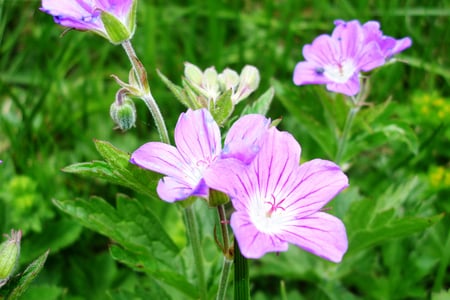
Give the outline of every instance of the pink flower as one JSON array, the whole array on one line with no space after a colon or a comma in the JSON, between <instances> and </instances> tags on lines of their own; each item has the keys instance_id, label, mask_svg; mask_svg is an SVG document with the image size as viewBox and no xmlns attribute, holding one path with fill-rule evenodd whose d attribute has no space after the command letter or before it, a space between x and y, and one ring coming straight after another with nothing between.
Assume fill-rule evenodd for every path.
<instances>
[{"instance_id":1,"label":"pink flower","mask_svg":"<svg viewBox=\"0 0 450 300\"><path fill-rule=\"evenodd\" d=\"M312 44L303 46L303 55L306 61L299 62L294 69L293 80L296 85L315 84L325 84L328 90L350 96L356 95L359 91L360 87L359 76L360 72L366 72L383 65L388 58L404 49L410 45L410 39L406 38L398 41L389 37L383 36L379 28L379 24L373 21L366 23L363 27L357 20L346 22L339 20L335 22L336 26L331 36L327 35L321 35L314 40Z\"/></svg>"},{"instance_id":2,"label":"pink flower","mask_svg":"<svg viewBox=\"0 0 450 300\"><path fill-rule=\"evenodd\" d=\"M224 148L222 151L220 129L207 109L191 110L181 114L176 125L174 136L176 147L160 142L150 142L145 144L132 153L130 161L139 166L165 175L158 184L157 191L160 198L168 202L183 200L191 196L207 197L209 190L203 179L203 173L220 159L232 157L246 163L250 162L260 149L261 138L266 132L270 124L270 120L261 115L247 115L236 121L230 129L225 140Z\"/></svg>"},{"instance_id":3,"label":"pink flower","mask_svg":"<svg viewBox=\"0 0 450 300\"><path fill-rule=\"evenodd\" d=\"M134 13L135 0L42 0L42 5L41 10L53 16L56 23L66 27L81 30L87 30L92 31L106 38L111 40L111 35L115 35L105 25L102 19L102 13L105 12L115 18L121 25L118 31L123 30L128 31L128 38L133 35L135 23L135 11ZM115 27L113 30L117 31Z\"/></svg>"},{"instance_id":4,"label":"pink flower","mask_svg":"<svg viewBox=\"0 0 450 300\"><path fill-rule=\"evenodd\" d=\"M261 149L254 159L247 165L233 158L220 160L204 172L204 178L207 185L214 189L227 193L230 197L235 210L231 217L231 226L243 255L248 258L259 258L269 252L287 251L289 243L297 246L316 255L335 262L340 262L347 249L348 243L344 225L339 219L321 210L333 197L348 186L348 179L338 166L332 162L318 159L299 165L301 149L296 140L289 133L277 131L273 126L263 138Z\"/></svg>"}]
</instances>

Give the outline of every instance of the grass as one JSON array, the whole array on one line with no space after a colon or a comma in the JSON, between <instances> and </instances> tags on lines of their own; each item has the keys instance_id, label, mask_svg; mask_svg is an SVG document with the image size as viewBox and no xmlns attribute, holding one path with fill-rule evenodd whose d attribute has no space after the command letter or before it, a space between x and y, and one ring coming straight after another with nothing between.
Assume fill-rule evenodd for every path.
<instances>
[{"instance_id":1,"label":"grass","mask_svg":"<svg viewBox=\"0 0 450 300\"><path fill-rule=\"evenodd\" d=\"M227 67L240 70L246 64L258 66L262 78L259 94L276 81L280 84L269 114L271 118L284 117L280 127L290 131L302 142L303 160L319 157L331 159L317 141L303 112L311 112L311 119L320 120L323 107L317 100L319 93L314 87L294 87L291 81L293 67L302 59L301 49L318 35L331 32L334 19L379 20L385 34L396 37L411 36L414 45L399 57L406 62L388 66L372 74L371 107L362 112L353 133L353 138L360 138L354 162L347 170L354 187L334 201L336 213L348 213L351 203L367 199L380 202L384 199L387 208L395 208L395 214L401 216L424 217L445 213L444 218L433 227L402 239L392 239L362 250L337 267L295 249L279 256L272 255L250 263L254 299L271 299L279 295L282 279L289 299L448 299L449 277L448 200L450 185L445 178L450 178L448 145L449 136L448 117L439 119L437 106L428 113L419 113L426 94L450 104L450 62L449 1L396 0L392 1L213 1L139 1L138 8L138 24L133 43L148 72L152 90L171 130L183 108L173 97L156 74L157 68L175 83L180 83L185 61L189 61L203 68L213 65L220 71ZM111 45L93 34L71 31L65 33L51 21L51 17L39 11L40 2L35 0L0 0L0 157L3 161L0 173L0 230L5 233L11 228L27 228L23 238L21 264L27 263L50 247L51 253L44 270L27 296L31 299L40 293L50 299L119 299L107 295L119 290L124 300L144 277L114 261L108 253L109 240L81 227L51 204L51 199L70 199L97 194L112 201L117 193L134 194L130 190L100 181L82 178L60 172L62 168L72 163L100 159L92 139L107 140L125 151L131 152L144 142L158 139L155 127L143 104L138 102L138 120L136 128L126 134L114 130L108 114L118 86L109 75L114 74L126 80L129 66L121 47ZM162 202L151 203L167 228L177 214L176 209ZM363 134L393 123L406 131L404 140L386 131L364 138ZM169 231L183 243L183 232L178 223ZM436 175L437 168L444 168L444 175ZM140 195L133 195L144 202L149 200ZM404 150L415 145L417 151ZM397 202L389 207L390 197ZM381 109L389 98L390 104Z\"/></svg>"}]
</instances>

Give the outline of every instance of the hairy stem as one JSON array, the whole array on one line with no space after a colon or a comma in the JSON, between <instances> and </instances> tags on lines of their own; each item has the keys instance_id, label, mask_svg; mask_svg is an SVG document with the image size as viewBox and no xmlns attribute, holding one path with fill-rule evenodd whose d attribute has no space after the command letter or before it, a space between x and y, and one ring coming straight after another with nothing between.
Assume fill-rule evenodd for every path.
<instances>
[{"instance_id":1,"label":"hairy stem","mask_svg":"<svg viewBox=\"0 0 450 300\"><path fill-rule=\"evenodd\" d=\"M141 95L138 96L143 100L150 112L155 122L161 141L165 143L170 144L168 133L163 117L157 104L151 93L147 80L146 71L142 64L139 60L129 39L121 43L129 59L138 82Z\"/></svg>"},{"instance_id":2,"label":"hairy stem","mask_svg":"<svg viewBox=\"0 0 450 300\"><path fill-rule=\"evenodd\" d=\"M193 207L194 206L190 205L183 209L184 213L186 222L186 228L189 240L192 248L198 281L199 293L199 299L203 300L207 300L207 291L204 270L203 252L196 221Z\"/></svg>"}]
</instances>

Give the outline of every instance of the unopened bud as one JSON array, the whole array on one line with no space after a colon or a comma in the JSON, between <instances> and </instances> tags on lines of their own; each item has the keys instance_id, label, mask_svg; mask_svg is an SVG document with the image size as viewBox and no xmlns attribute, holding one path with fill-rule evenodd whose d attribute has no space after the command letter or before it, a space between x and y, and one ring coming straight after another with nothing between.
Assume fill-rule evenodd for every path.
<instances>
[{"instance_id":1,"label":"unopened bud","mask_svg":"<svg viewBox=\"0 0 450 300\"><path fill-rule=\"evenodd\" d=\"M110 115L112 119L119 128L124 131L128 130L135 126L136 118L136 110L134 102L130 98L119 91L116 96L116 101L113 102L110 108Z\"/></svg>"},{"instance_id":2,"label":"unopened bud","mask_svg":"<svg viewBox=\"0 0 450 300\"><path fill-rule=\"evenodd\" d=\"M22 234L21 230L17 231L12 230L11 235L8 240L0 244L0 287L6 283L13 273L19 259L20 251L20 242Z\"/></svg>"},{"instance_id":3,"label":"unopened bud","mask_svg":"<svg viewBox=\"0 0 450 300\"><path fill-rule=\"evenodd\" d=\"M258 88L260 80L260 76L259 72L257 68L253 66L247 65L243 69L240 75L240 80L238 89L235 94L233 99L236 103L246 98L254 91Z\"/></svg>"},{"instance_id":4,"label":"unopened bud","mask_svg":"<svg viewBox=\"0 0 450 300\"><path fill-rule=\"evenodd\" d=\"M231 89L234 94L235 90L235 89L239 83L239 76L237 72L228 68L226 68L222 73L218 75L219 85L220 83L221 90L226 91L230 89Z\"/></svg>"},{"instance_id":5,"label":"unopened bud","mask_svg":"<svg viewBox=\"0 0 450 300\"><path fill-rule=\"evenodd\" d=\"M200 87L202 83L203 77L203 73L200 68L190 63L186 62L185 65L184 74L186 78L190 83L195 85L198 87Z\"/></svg>"}]
</instances>

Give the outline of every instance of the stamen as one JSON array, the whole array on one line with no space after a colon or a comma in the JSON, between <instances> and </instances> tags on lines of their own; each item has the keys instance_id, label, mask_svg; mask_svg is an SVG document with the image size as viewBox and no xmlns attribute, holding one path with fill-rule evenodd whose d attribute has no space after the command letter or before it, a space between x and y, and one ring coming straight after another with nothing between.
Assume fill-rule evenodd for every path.
<instances>
[{"instance_id":1,"label":"stamen","mask_svg":"<svg viewBox=\"0 0 450 300\"><path fill-rule=\"evenodd\" d=\"M267 203L271 205L271 207L266 213L266 217L268 217L270 218L274 212L278 209L283 209L281 210L285 211L285 208L281 207L283 206L279 206L285 201L285 199L281 200L277 205L274 195L271 195L273 200L272 202L267 201L264 203Z\"/></svg>"}]
</instances>

